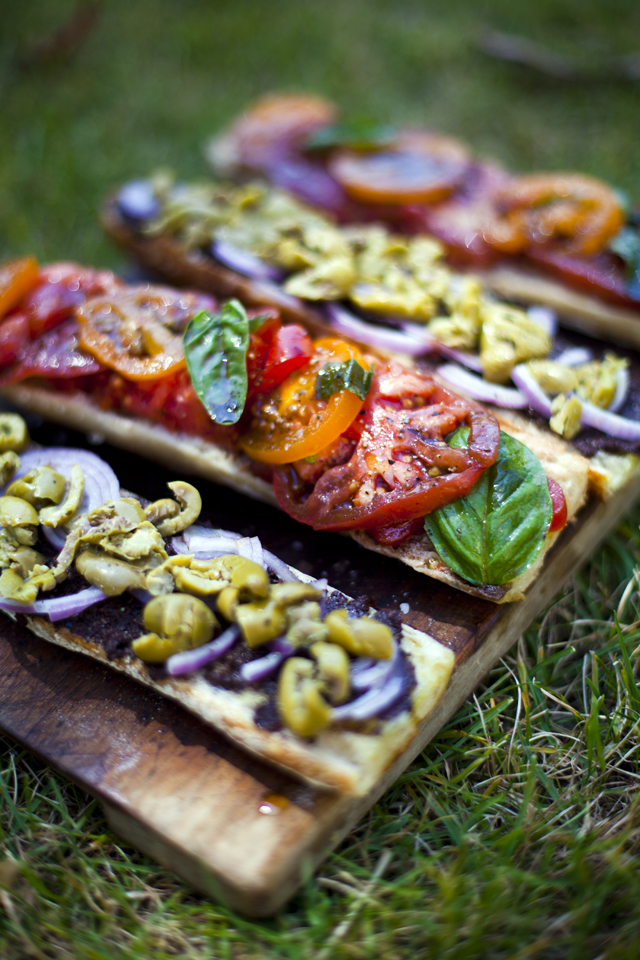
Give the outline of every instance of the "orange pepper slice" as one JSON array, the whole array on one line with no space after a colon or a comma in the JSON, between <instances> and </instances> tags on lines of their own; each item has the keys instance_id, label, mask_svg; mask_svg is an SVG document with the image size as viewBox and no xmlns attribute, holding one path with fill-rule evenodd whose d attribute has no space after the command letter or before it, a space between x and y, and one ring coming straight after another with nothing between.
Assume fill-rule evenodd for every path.
<instances>
[{"instance_id":1,"label":"orange pepper slice","mask_svg":"<svg viewBox=\"0 0 640 960\"><path fill-rule=\"evenodd\" d=\"M38 282L38 262L33 256L10 261L0 267L0 318L4 317Z\"/></svg>"},{"instance_id":2,"label":"orange pepper slice","mask_svg":"<svg viewBox=\"0 0 640 960\"><path fill-rule=\"evenodd\" d=\"M251 458L262 463L282 464L317 455L347 429L362 410L363 401L348 390L341 391L324 400L316 398L316 379L319 371L327 362L343 362L354 359L366 369L368 365L356 347L334 338L324 338L314 343L314 355L306 366L293 372L274 392L259 400L253 411L254 415L248 430L240 440L240 446Z\"/></svg>"},{"instance_id":3,"label":"orange pepper slice","mask_svg":"<svg viewBox=\"0 0 640 960\"><path fill-rule=\"evenodd\" d=\"M532 243L546 243L555 239L565 239L564 253L590 257L599 252L624 224L624 213L614 190L597 179L579 174L544 173L516 177L494 194L494 202L497 208L496 220L483 231L484 239L493 246L505 253L521 253Z\"/></svg>"}]
</instances>

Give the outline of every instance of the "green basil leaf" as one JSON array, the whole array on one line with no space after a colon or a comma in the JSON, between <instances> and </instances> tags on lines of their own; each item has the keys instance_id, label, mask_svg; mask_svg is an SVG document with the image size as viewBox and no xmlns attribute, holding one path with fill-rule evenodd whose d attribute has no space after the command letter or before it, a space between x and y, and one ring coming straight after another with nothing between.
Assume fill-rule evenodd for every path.
<instances>
[{"instance_id":1,"label":"green basil leaf","mask_svg":"<svg viewBox=\"0 0 640 960\"><path fill-rule=\"evenodd\" d=\"M367 371L354 359L342 362L330 362L324 365L318 373L316 381L316 398L321 399L327 399L334 394L344 390L348 390L358 396L361 400L365 400L370 390L373 376L373 368Z\"/></svg>"},{"instance_id":2,"label":"green basil leaf","mask_svg":"<svg viewBox=\"0 0 640 960\"><path fill-rule=\"evenodd\" d=\"M626 275L627 281L633 280L640 271L640 230L631 226L626 226L619 231L609 242L609 249L623 260L626 270Z\"/></svg>"},{"instance_id":3,"label":"green basil leaf","mask_svg":"<svg viewBox=\"0 0 640 960\"><path fill-rule=\"evenodd\" d=\"M553 511L546 475L539 460L524 444L503 432L501 436L497 462L483 473L467 496L435 510L425 518L425 528L442 560L464 579L477 584L503 585L510 582L534 562L545 543ZM458 448L467 447L469 431L466 427L458 430L447 442Z\"/></svg>"},{"instance_id":4,"label":"green basil leaf","mask_svg":"<svg viewBox=\"0 0 640 960\"><path fill-rule=\"evenodd\" d=\"M274 315L271 313L263 313L249 319L248 322L249 329L249 333L253 333L257 331L264 323L268 319Z\"/></svg>"},{"instance_id":5,"label":"green basil leaf","mask_svg":"<svg viewBox=\"0 0 640 960\"><path fill-rule=\"evenodd\" d=\"M247 394L247 376L246 359L249 342L249 322L243 306L238 300L231 300L223 306L219 313L212 314L204 311L192 319L187 326L183 339L184 351L191 380L199 398L215 422L227 425L237 423L243 412Z\"/></svg>"},{"instance_id":6,"label":"green basil leaf","mask_svg":"<svg viewBox=\"0 0 640 960\"><path fill-rule=\"evenodd\" d=\"M366 118L355 118L353 119L325 126L310 134L304 144L304 148L310 151L327 149L341 146L356 149L369 149L389 145L394 141L395 133L392 128Z\"/></svg>"}]
</instances>

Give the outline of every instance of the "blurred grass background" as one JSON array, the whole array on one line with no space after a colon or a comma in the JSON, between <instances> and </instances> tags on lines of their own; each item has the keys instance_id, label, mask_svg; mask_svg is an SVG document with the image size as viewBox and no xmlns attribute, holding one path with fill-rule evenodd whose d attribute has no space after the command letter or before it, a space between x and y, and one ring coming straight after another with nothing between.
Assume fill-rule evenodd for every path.
<instances>
[{"instance_id":1,"label":"blurred grass background","mask_svg":"<svg viewBox=\"0 0 640 960\"><path fill-rule=\"evenodd\" d=\"M189 892L185 885L110 835L95 802L3 741L0 766L0 956L12 958L216 958L277 957L636 958L640 939L637 800L640 702L636 680L640 637L636 572L640 548L637 512L618 530L471 701L278 919L251 924ZM275 88L314 90L336 99L346 112L398 123L423 123L464 138L479 153L518 169L576 169L600 176L640 199L638 124L640 80L611 78L608 65L640 47L640 4L635 0L541 0L527 4L504 0L282 0L276 5L253 0L111 0L88 6L95 14L92 27L74 45L69 26L77 12L76 0L4 0L0 10L0 253L122 267L121 256L102 236L94 214L104 195L117 183L160 166L172 166L184 177L205 174L202 143L253 98ZM522 36L572 60L581 78L562 82L523 65L503 63L481 52L481 38L488 29ZM384 851L391 857L383 879L372 879Z\"/></svg>"}]
</instances>

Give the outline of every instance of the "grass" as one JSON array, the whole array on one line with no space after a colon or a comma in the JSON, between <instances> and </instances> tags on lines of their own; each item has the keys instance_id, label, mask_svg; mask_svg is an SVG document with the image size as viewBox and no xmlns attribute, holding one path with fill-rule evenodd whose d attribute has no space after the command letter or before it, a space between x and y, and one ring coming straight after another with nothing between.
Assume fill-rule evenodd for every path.
<instances>
[{"instance_id":1,"label":"grass","mask_svg":"<svg viewBox=\"0 0 640 960\"><path fill-rule=\"evenodd\" d=\"M637 567L640 556L639 513L636 508L420 757L276 919L249 922L192 893L180 880L124 844L109 831L96 802L7 741L0 741L0 955L9 959L102 960L154 958L410 958L632 958L640 940L639 802L640 624ZM282 0L276 7L253 0L149 0L104 2L95 28L72 54L48 60L33 58L34 43L55 33L75 9L75 0L34 0L29 4L4 3L0 11L0 256L34 252L43 260L64 257L119 268L123 260L101 235L93 211L115 182L169 164L188 177L205 172L200 150L205 138L258 93L278 87L318 90L339 100L349 112L430 124L519 169L574 168L597 174L640 198L640 166L637 162L637 82L558 83L522 68L492 61L479 51L477 40L485 28L525 35L585 64L632 52L640 24L640 7L631 0L539 0L537 4L459 0L324 0Z\"/></svg>"}]
</instances>

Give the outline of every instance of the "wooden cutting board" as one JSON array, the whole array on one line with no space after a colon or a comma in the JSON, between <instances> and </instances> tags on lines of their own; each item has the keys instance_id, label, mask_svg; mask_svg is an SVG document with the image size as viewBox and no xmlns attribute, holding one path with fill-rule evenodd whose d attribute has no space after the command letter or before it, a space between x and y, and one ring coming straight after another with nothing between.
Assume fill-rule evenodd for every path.
<instances>
[{"instance_id":1,"label":"wooden cutting board","mask_svg":"<svg viewBox=\"0 0 640 960\"><path fill-rule=\"evenodd\" d=\"M309 531L272 508L200 481L206 515L216 524L250 535L258 533L267 547L308 574L328 576L330 583L351 594L367 594L378 608L411 605L404 621L429 633L456 651L456 668L440 706L425 721L413 743L366 798L348 799L308 787L242 752L177 705L100 663L43 642L10 620L0 620L0 730L24 745L99 799L114 831L201 891L244 914L260 917L274 913L432 738L640 494L640 474L607 504L591 504L555 545L540 576L522 603L501 606L471 597L419 575L396 562L365 551L350 539ZM168 472L121 451L102 445L97 452L112 464L123 485L152 499L165 494ZM50 425L34 431L34 439L45 444L87 446L81 436Z\"/></svg>"}]
</instances>

